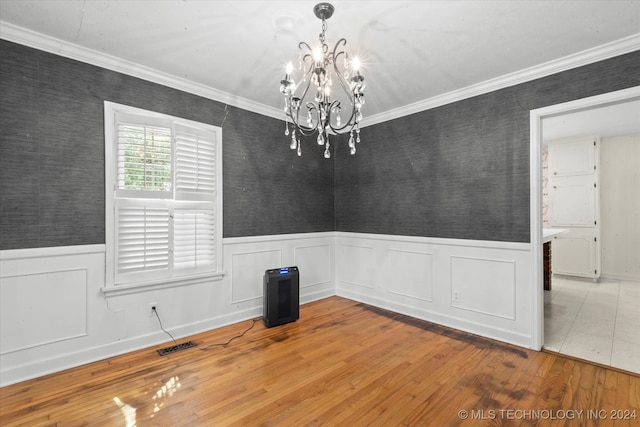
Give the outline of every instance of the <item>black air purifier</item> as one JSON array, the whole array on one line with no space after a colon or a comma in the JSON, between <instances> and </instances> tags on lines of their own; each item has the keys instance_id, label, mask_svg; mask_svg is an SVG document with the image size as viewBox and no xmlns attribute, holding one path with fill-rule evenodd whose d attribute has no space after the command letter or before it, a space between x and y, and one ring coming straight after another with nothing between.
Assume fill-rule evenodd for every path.
<instances>
[{"instance_id":1,"label":"black air purifier","mask_svg":"<svg viewBox=\"0 0 640 427\"><path fill-rule=\"evenodd\" d=\"M299 317L299 272L297 267L285 267L274 269L266 270L263 278L264 292L264 302L263 321L266 327L271 327L296 321Z\"/></svg>"}]
</instances>

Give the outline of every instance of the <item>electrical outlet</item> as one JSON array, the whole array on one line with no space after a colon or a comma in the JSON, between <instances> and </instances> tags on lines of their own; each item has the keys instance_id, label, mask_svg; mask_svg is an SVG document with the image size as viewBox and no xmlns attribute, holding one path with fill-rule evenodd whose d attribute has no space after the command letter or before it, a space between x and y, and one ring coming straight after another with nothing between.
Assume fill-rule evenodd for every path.
<instances>
[{"instance_id":1,"label":"electrical outlet","mask_svg":"<svg viewBox=\"0 0 640 427\"><path fill-rule=\"evenodd\" d=\"M150 303L149 304L149 316L155 316L156 314L155 310L157 309L158 303L154 302Z\"/></svg>"},{"instance_id":2,"label":"electrical outlet","mask_svg":"<svg viewBox=\"0 0 640 427\"><path fill-rule=\"evenodd\" d=\"M454 289L452 297L453 302L460 302L460 291Z\"/></svg>"}]
</instances>

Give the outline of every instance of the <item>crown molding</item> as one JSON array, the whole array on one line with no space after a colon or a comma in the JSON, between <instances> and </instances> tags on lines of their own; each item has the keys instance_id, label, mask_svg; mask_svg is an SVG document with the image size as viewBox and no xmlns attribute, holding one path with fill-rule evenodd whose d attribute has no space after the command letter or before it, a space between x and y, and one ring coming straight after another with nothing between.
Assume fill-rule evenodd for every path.
<instances>
[{"instance_id":1,"label":"crown molding","mask_svg":"<svg viewBox=\"0 0 640 427\"><path fill-rule=\"evenodd\" d=\"M282 113L281 109L262 104L185 79L106 54L32 31L0 20L0 38L61 56L139 78L203 97L236 107L278 119L282 119Z\"/></svg>"},{"instance_id":2,"label":"crown molding","mask_svg":"<svg viewBox=\"0 0 640 427\"><path fill-rule=\"evenodd\" d=\"M366 117L362 127L372 125L406 116L476 96L530 81L571 69L635 51L640 50L640 32L622 39L592 48L570 55L508 74L457 90L433 97L396 109Z\"/></svg>"},{"instance_id":3,"label":"crown molding","mask_svg":"<svg viewBox=\"0 0 640 427\"><path fill-rule=\"evenodd\" d=\"M281 109L259 103L185 79L109 55L35 32L0 20L0 38L58 55L87 63L170 87L273 118L282 119ZM436 96L392 110L366 117L361 127L365 127L416 113L547 76L638 50L640 50L640 32L622 39L592 48L561 58L521 70L460 89Z\"/></svg>"}]
</instances>

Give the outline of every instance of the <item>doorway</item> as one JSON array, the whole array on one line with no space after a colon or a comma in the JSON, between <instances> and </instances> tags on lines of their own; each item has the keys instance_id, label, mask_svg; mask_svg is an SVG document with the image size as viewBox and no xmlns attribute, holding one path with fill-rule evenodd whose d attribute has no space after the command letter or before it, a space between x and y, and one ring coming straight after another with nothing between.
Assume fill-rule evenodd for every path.
<instances>
[{"instance_id":1,"label":"doorway","mask_svg":"<svg viewBox=\"0 0 640 427\"><path fill-rule=\"evenodd\" d=\"M571 130L572 120L581 114L595 114L599 110L605 108L618 108L633 102L640 102L640 86L624 90L593 97L547 107L531 111L531 142L530 146L531 176L531 201L530 205L531 221L532 273L533 283L536 288L534 292L534 317L533 334L534 348L541 349L545 346L545 298L549 308L550 298L543 290L542 269L542 150L545 140L568 136L571 132L590 133L600 133L595 129L589 129ZM595 282L582 279L584 283L576 282L572 277L558 279L557 288L565 287L565 294L570 294L572 289L582 292L582 303L587 300L587 296L590 291L594 290L593 294L597 300L597 291L619 292L619 285L605 280L595 289L591 289ZM629 118L625 119L627 123L618 123L618 127L638 125L637 115L631 124ZM549 346L552 351L558 350L557 343L550 342ZM610 117L622 119L623 114L614 114ZM577 314L582 306L573 306ZM595 125L596 121L590 118L589 123ZM593 360L602 364L602 360ZM630 133L639 132L631 129ZM561 135L560 131L569 133Z\"/></svg>"}]
</instances>

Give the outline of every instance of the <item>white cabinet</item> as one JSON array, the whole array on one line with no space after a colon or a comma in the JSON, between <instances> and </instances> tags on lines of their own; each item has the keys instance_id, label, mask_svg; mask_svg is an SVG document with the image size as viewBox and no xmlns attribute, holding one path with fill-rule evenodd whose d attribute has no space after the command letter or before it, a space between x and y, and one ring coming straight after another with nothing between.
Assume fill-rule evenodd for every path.
<instances>
[{"instance_id":1,"label":"white cabinet","mask_svg":"<svg viewBox=\"0 0 640 427\"><path fill-rule=\"evenodd\" d=\"M598 258L599 250L595 236L580 233L572 230L565 234L554 237L552 243L552 271L556 274L560 274L592 278L596 279L599 275L599 263Z\"/></svg>"},{"instance_id":2,"label":"white cabinet","mask_svg":"<svg viewBox=\"0 0 640 427\"><path fill-rule=\"evenodd\" d=\"M551 199L550 210L550 224L554 227L562 227L566 226L575 227L584 227L591 228L595 226L597 220L596 203L597 189L593 177L585 175L557 177L550 180L550 188L549 190Z\"/></svg>"},{"instance_id":3,"label":"white cabinet","mask_svg":"<svg viewBox=\"0 0 640 427\"><path fill-rule=\"evenodd\" d=\"M550 178L567 176L586 175L592 174L596 170L597 140L599 143L599 138L593 137L575 138L552 141L549 145L549 166Z\"/></svg>"},{"instance_id":4,"label":"white cabinet","mask_svg":"<svg viewBox=\"0 0 640 427\"><path fill-rule=\"evenodd\" d=\"M592 278L596 280L600 274L599 173L599 137L582 137L555 141L549 144L549 162L550 226L568 229L567 233L554 237L552 245L552 268L554 273Z\"/></svg>"}]
</instances>

